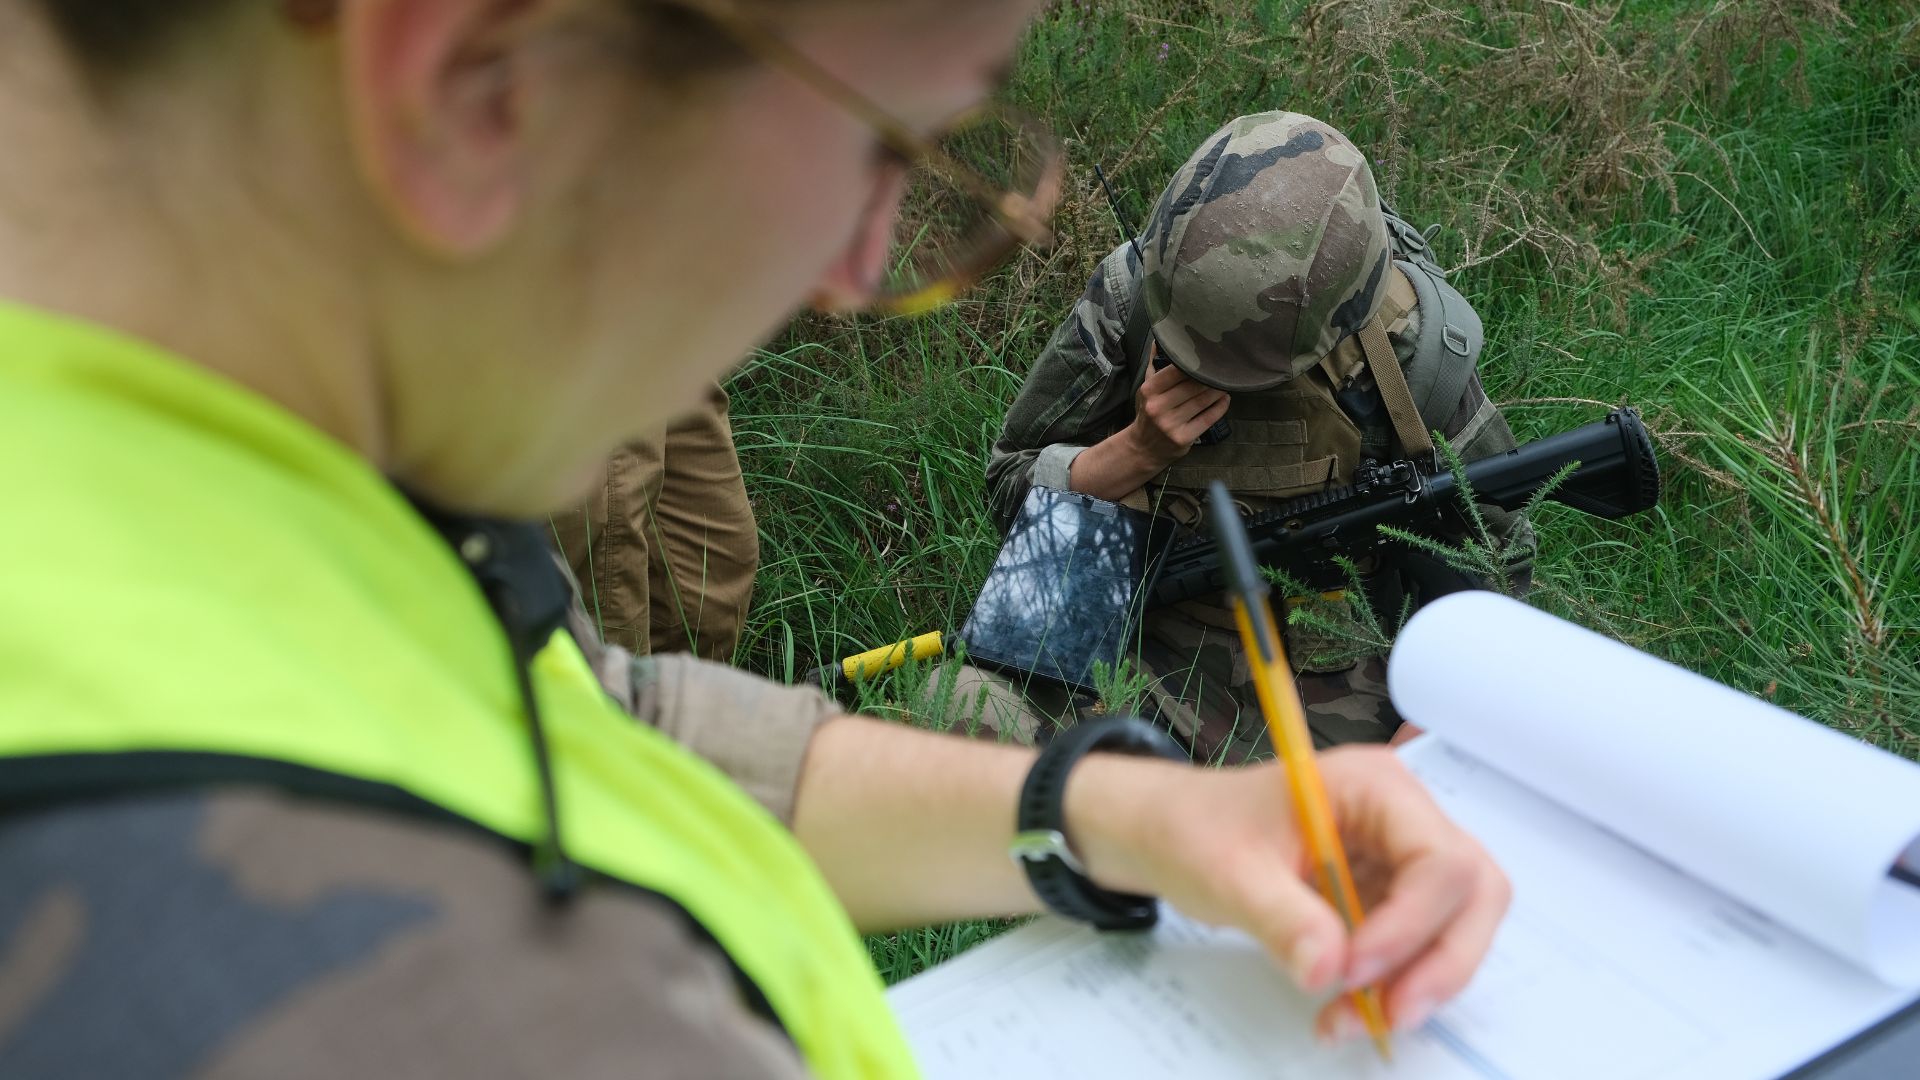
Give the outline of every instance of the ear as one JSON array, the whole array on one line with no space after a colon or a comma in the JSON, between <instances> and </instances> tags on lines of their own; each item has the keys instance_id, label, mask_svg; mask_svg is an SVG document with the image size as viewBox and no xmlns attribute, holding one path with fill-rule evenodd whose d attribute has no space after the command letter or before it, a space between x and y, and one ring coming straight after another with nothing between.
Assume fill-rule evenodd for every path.
<instances>
[{"instance_id":1,"label":"ear","mask_svg":"<svg viewBox=\"0 0 1920 1080\"><path fill-rule=\"evenodd\" d=\"M358 0L340 5L340 29L349 122L357 163L375 193L407 234L430 251L452 257L476 254L499 242L510 228L525 196L522 66L516 57L532 27L531 9L547 6L535 0Z\"/></svg>"}]
</instances>

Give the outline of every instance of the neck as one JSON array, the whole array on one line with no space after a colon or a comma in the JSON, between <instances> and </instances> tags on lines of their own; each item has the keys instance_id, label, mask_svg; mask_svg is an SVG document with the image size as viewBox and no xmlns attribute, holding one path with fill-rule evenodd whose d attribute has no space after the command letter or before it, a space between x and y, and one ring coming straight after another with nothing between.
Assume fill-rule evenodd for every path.
<instances>
[{"instance_id":1,"label":"neck","mask_svg":"<svg viewBox=\"0 0 1920 1080\"><path fill-rule=\"evenodd\" d=\"M365 315L351 285L314 278L311 249L341 240L301 226L319 218L315 207L261 193L307 189L307 185L253 185L219 163L244 160L283 177L298 176L300 145L277 134L275 103L256 96L271 81L257 78L241 89L172 78L161 91L116 95L88 84L48 32L14 5L0 5L0 146L15 148L0 171L0 297L70 315L146 340L270 398L384 468L388 441L378 369L364 331ZM250 108L210 107L195 96L216 90ZM228 64L218 78L249 80L245 67Z\"/></svg>"}]
</instances>

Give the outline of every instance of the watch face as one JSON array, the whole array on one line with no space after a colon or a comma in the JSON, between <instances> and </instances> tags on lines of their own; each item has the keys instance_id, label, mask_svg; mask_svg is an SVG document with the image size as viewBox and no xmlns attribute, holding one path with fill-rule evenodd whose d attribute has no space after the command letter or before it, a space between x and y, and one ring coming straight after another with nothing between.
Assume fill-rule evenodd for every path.
<instances>
[{"instance_id":1,"label":"watch face","mask_svg":"<svg viewBox=\"0 0 1920 1080\"><path fill-rule=\"evenodd\" d=\"M1092 690L1094 663L1114 664L1134 636L1158 548L1154 519L1147 514L1080 494L1034 486L1010 530L962 632L969 658L983 665L1084 690Z\"/></svg>"}]
</instances>

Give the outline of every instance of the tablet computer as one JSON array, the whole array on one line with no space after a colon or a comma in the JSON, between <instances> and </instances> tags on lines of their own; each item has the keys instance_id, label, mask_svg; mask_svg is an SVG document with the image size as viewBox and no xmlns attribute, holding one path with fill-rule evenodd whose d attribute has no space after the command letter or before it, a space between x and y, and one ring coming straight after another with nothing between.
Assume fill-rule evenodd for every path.
<instances>
[{"instance_id":1,"label":"tablet computer","mask_svg":"<svg viewBox=\"0 0 1920 1080\"><path fill-rule=\"evenodd\" d=\"M969 659L981 666L1022 678L1032 676L1079 691L1092 691L1094 664L1114 665L1132 640L1170 523L1130 508L1082 494L1036 486L1030 489L961 632Z\"/></svg>"}]
</instances>

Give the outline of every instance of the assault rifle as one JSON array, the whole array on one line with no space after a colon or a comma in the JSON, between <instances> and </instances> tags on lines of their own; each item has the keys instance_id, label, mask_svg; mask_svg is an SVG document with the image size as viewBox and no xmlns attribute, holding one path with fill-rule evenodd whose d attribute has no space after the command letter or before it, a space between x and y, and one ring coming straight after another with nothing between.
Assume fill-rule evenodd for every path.
<instances>
[{"instance_id":1,"label":"assault rifle","mask_svg":"<svg viewBox=\"0 0 1920 1080\"><path fill-rule=\"evenodd\" d=\"M1036 486L1030 489L961 632L971 661L1021 679L1035 677L1077 690L1094 690L1096 664L1113 664L1133 640L1143 608L1218 594L1225 579L1215 540L1177 533L1167 519L1086 495ZM1410 587L1422 601L1475 584L1402 550L1376 528L1383 524L1441 539L1461 532L1467 515L1460 498L1462 477L1408 460L1364 466L1352 485L1291 501L1246 522L1256 564L1279 568L1310 588L1326 591L1346 586L1348 577L1333 557L1346 556L1367 569L1368 602L1390 620ZM1651 508L1661 485L1651 441L1635 409L1623 408L1600 421L1465 465L1464 478L1476 502L1519 509L1571 462L1579 466L1547 497L1597 516L1614 519Z\"/></svg>"},{"instance_id":2,"label":"assault rifle","mask_svg":"<svg viewBox=\"0 0 1920 1080\"><path fill-rule=\"evenodd\" d=\"M1410 459L1362 467L1353 484L1297 499L1253 517L1246 522L1256 564L1278 568L1312 589L1338 589L1348 580L1332 557L1344 556L1362 565L1392 542L1377 529L1381 524L1436 537L1455 534L1465 525L1459 478L1452 472L1423 469ZM1520 508L1569 462L1580 464L1547 498L1602 518L1615 519L1652 508L1660 495L1660 478L1652 442L1635 408L1614 410L1606 419L1521 446L1504 454L1468 463L1462 472L1475 501L1509 510ZM1214 538L1195 535L1170 543L1146 601L1149 607L1213 595L1224 587L1224 571Z\"/></svg>"}]
</instances>

